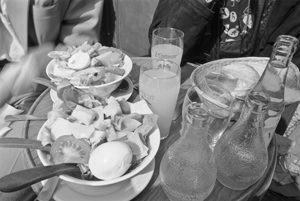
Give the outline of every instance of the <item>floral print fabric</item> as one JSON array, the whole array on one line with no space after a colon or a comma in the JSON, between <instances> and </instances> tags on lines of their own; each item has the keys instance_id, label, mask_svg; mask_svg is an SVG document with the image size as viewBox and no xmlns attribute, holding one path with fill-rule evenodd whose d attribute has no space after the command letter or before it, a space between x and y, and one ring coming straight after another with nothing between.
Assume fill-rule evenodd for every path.
<instances>
[{"instance_id":1,"label":"floral print fabric","mask_svg":"<svg viewBox=\"0 0 300 201\"><path fill-rule=\"evenodd\" d=\"M220 9L220 13L224 28L224 32L222 36L222 42L238 41L241 40L241 37L246 34L252 29L253 25L253 15L251 10L249 6L249 0L228 0L226 5L224 0L223 5Z\"/></svg>"}]
</instances>

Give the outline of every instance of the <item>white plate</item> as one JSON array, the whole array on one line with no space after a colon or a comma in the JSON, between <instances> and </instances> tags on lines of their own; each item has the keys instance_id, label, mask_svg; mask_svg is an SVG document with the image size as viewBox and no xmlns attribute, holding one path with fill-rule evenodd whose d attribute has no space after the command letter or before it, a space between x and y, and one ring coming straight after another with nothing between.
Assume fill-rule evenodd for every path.
<instances>
[{"instance_id":1,"label":"white plate","mask_svg":"<svg viewBox=\"0 0 300 201\"><path fill-rule=\"evenodd\" d=\"M100 187L94 188L91 187L89 192L79 192L77 187L76 189L68 184L68 182L61 180L60 181L54 194L53 197L56 201L82 201L86 200L91 201L98 201L102 200L109 201L125 201L130 200L137 196L149 183L153 175L155 167L155 159L153 159L151 163L146 167L138 174L130 179L123 182L119 186L113 185L106 187L98 188Z\"/></svg>"},{"instance_id":2,"label":"white plate","mask_svg":"<svg viewBox=\"0 0 300 201\"><path fill-rule=\"evenodd\" d=\"M123 99L128 100L132 94L133 90L133 84L130 78L126 77L124 80L128 82L129 86L129 88L125 91L118 90L118 88L114 91L112 92L111 96L115 97L117 100L121 100ZM52 89L50 91L50 96L53 102L54 102L59 99L56 92Z\"/></svg>"},{"instance_id":3,"label":"white plate","mask_svg":"<svg viewBox=\"0 0 300 201\"><path fill-rule=\"evenodd\" d=\"M123 80L127 81L127 82L129 86L129 87L126 91L122 90L119 90L118 88L114 91L112 92L111 96L115 97L117 100L121 100L123 99L128 100L132 94L133 90L133 84L130 78L128 77L127 77Z\"/></svg>"},{"instance_id":4,"label":"white plate","mask_svg":"<svg viewBox=\"0 0 300 201\"><path fill-rule=\"evenodd\" d=\"M95 89L97 93L104 95L102 96L107 96L118 87L122 80L128 76L132 69L133 63L132 65L132 60L126 55L124 55L124 65L119 68L125 70L125 73L121 76L117 76L118 78L108 83L103 84L99 85L94 85L94 89ZM50 79L53 82L57 85L58 85L60 81L56 79L52 76L54 71L54 66L55 68L56 64L55 58L48 63L48 64L46 68L46 73L47 75ZM77 88L81 89L85 91L89 91L89 86L74 86ZM68 77L64 77L67 78L68 80Z\"/></svg>"},{"instance_id":5,"label":"white plate","mask_svg":"<svg viewBox=\"0 0 300 201\"><path fill-rule=\"evenodd\" d=\"M121 67L120 68L125 70L125 73L120 78L109 83L104 84L101 86L105 86L108 85L113 84L128 76L132 69L133 64L132 63L132 59L131 61L130 57L125 54L124 55L124 65ZM51 79L50 80L56 79L52 76L54 69L54 65L55 67L56 63L55 59L52 59L48 64L46 68L46 72L47 76ZM82 86L78 88L84 87L88 87L86 86ZM58 84L57 82L56 84Z\"/></svg>"}]
</instances>

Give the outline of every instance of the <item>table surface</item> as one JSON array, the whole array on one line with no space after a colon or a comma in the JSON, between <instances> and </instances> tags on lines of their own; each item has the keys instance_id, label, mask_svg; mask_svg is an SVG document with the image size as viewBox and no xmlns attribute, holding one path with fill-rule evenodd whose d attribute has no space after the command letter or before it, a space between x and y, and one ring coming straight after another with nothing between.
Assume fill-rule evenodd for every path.
<instances>
[{"instance_id":1,"label":"table surface","mask_svg":"<svg viewBox=\"0 0 300 201\"><path fill-rule=\"evenodd\" d=\"M269 165L263 177L258 182L246 189L238 191L229 189L223 186L217 181L212 192L205 200L217 201L218 200L251 200L264 193L270 185L274 172L276 164L276 154L277 152L275 138L273 138L269 147ZM154 200L161 201L167 200L167 198L163 191L160 180L159 171L160 162L165 152L171 144L178 139L182 119L180 114L175 120L173 120L169 137L161 141L160 147L155 158L155 169L152 178L146 188L132 200L137 200L150 201ZM52 109L52 102L49 93L49 88L41 95L33 105L28 113L41 116L45 116ZM186 81L189 77L191 73L195 68L191 65L188 64L182 67L181 81L182 85L177 105L178 109L177 112L181 110L180 106L188 86ZM27 138L36 139L37 134L44 122L42 121L24 121L23 137ZM129 76L131 79L134 85L138 83L139 75L139 66L148 59L140 56L139 58L132 58L133 64L133 69ZM26 166L29 168L38 165L42 165L38 158L35 150L24 150L25 156L27 159ZM135 102L138 98L138 93L135 89L128 101Z\"/></svg>"}]
</instances>

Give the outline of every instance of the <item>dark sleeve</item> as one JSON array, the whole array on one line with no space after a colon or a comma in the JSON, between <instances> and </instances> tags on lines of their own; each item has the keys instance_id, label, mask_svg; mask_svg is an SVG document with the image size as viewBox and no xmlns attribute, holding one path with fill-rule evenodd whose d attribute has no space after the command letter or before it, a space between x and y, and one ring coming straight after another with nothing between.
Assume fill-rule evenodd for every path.
<instances>
[{"instance_id":1,"label":"dark sleeve","mask_svg":"<svg viewBox=\"0 0 300 201\"><path fill-rule=\"evenodd\" d=\"M103 1L99 0L72 0L69 5L64 17L63 23L61 25L59 37L60 41L68 45L80 45L86 41L90 43L94 43L99 41L100 32L101 28L101 24L103 9Z\"/></svg>"},{"instance_id":2,"label":"dark sleeve","mask_svg":"<svg viewBox=\"0 0 300 201\"><path fill-rule=\"evenodd\" d=\"M260 45L260 49L259 56L268 57L271 55L274 43L275 43L277 36L282 35L290 35L295 37L300 41L300 22L299 18L300 10L300 0L292 0L288 1L280 0L276 2L276 3L269 20L264 36L262 44ZM298 43L296 52L293 57L292 61L300 70L300 43Z\"/></svg>"},{"instance_id":3,"label":"dark sleeve","mask_svg":"<svg viewBox=\"0 0 300 201\"><path fill-rule=\"evenodd\" d=\"M207 26L212 20L214 16L214 12L208 8L204 0L160 0L154 14L152 22L149 29L149 39L151 44L152 33L155 28L162 27L171 27L179 29L184 32L184 57L195 44L197 43L198 39L203 38Z\"/></svg>"}]
</instances>

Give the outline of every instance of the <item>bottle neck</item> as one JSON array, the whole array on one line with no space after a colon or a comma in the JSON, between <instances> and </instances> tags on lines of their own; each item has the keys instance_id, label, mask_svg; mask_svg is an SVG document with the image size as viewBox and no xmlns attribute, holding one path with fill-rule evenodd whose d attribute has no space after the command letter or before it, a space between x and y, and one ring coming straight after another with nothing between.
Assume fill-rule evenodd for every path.
<instances>
[{"instance_id":1,"label":"bottle neck","mask_svg":"<svg viewBox=\"0 0 300 201\"><path fill-rule=\"evenodd\" d=\"M206 130L209 122L210 114L204 109L203 109L199 103L192 103L186 107L187 111L186 114L183 118L183 127L185 128L182 132L184 133L195 134L199 136L199 137L203 136L205 132L201 131L203 130L201 129ZM192 130L196 130L199 132L192 132ZM200 133L201 135L198 134Z\"/></svg>"},{"instance_id":2,"label":"bottle neck","mask_svg":"<svg viewBox=\"0 0 300 201\"><path fill-rule=\"evenodd\" d=\"M191 103L187 108L187 112L185 118L186 123L188 123L190 125L195 126L200 124L209 117L209 115L206 110L205 110L201 107L199 103Z\"/></svg>"},{"instance_id":3,"label":"bottle neck","mask_svg":"<svg viewBox=\"0 0 300 201\"><path fill-rule=\"evenodd\" d=\"M244 117L246 116L252 116L251 120L253 118L254 118L263 123L264 117L266 113L268 105L270 101L269 97L266 93L260 92L252 92L254 93L249 93L246 99L246 100L241 116L244 116L243 120L244 119L248 117Z\"/></svg>"},{"instance_id":4,"label":"bottle neck","mask_svg":"<svg viewBox=\"0 0 300 201\"><path fill-rule=\"evenodd\" d=\"M298 40L292 36L282 35L277 38L276 44L275 42L273 49L272 54L265 69L253 91L264 91L269 93L277 93L276 97L272 98L278 98L283 99L284 93L284 87L286 78L288 71L288 67L295 52Z\"/></svg>"},{"instance_id":5,"label":"bottle neck","mask_svg":"<svg viewBox=\"0 0 300 201\"><path fill-rule=\"evenodd\" d=\"M283 68L287 68L292 59L293 56L297 48L298 41L299 40L291 36L286 35L282 35L278 37L275 44L274 45L271 57L270 56L269 64L276 67L277 66Z\"/></svg>"}]
</instances>

